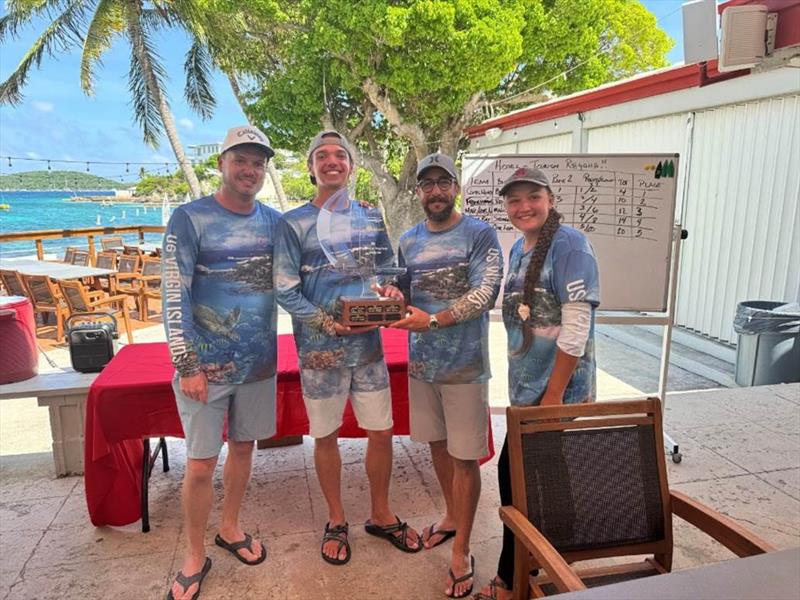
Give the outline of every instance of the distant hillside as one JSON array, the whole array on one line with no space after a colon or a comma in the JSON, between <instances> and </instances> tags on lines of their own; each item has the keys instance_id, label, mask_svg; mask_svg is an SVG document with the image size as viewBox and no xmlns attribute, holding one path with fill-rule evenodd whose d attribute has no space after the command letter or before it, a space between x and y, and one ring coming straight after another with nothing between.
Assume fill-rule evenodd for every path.
<instances>
[{"instance_id":1,"label":"distant hillside","mask_svg":"<svg viewBox=\"0 0 800 600\"><path fill-rule=\"evenodd\" d=\"M88 173L76 171L30 171L0 176L0 190L77 190L81 191L96 190L127 189L133 184L115 181Z\"/></svg>"}]
</instances>

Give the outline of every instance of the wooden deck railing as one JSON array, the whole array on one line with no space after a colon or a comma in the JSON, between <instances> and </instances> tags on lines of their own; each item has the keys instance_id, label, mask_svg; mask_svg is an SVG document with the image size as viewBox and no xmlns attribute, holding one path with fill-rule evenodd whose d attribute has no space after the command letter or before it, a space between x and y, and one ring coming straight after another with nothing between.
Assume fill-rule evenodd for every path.
<instances>
[{"instance_id":1,"label":"wooden deck railing","mask_svg":"<svg viewBox=\"0 0 800 600\"><path fill-rule=\"evenodd\" d=\"M69 229L59 229L0 233L0 244L10 242L31 241L35 242L37 256L40 260L44 258L43 240L79 237L87 238L90 256L93 262L96 254L94 243L95 237L117 234L129 234L134 233L138 234L139 241L143 242L146 233L163 233L166 227L159 225L131 225L111 227L112 226Z\"/></svg>"}]
</instances>

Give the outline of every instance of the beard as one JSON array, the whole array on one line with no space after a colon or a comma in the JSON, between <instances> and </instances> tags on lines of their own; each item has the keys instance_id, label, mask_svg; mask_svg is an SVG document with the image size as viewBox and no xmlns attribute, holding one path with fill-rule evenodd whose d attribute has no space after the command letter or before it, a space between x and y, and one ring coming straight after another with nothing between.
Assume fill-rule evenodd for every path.
<instances>
[{"instance_id":1,"label":"beard","mask_svg":"<svg viewBox=\"0 0 800 600\"><path fill-rule=\"evenodd\" d=\"M435 199L428 202L422 207L428 219L432 221L439 222L447 221L450 217L454 208L454 202L449 202L446 200ZM436 202L442 202L446 205L441 211L435 212L430 209L429 205Z\"/></svg>"}]
</instances>

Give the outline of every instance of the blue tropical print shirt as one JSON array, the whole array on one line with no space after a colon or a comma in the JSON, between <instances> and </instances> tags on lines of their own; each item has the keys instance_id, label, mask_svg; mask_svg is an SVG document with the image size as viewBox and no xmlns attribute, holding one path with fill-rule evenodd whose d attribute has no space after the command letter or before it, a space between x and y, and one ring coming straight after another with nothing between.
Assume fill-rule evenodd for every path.
<instances>
[{"instance_id":1,"label":"blue tropical print shirt","mask_svg":"<svg viewBox=\"0 0 800 600\"><path fill-rule=\"evenodd\" d=\"M488 311L494 306L501 286L503 270L502 251L493 227L480 220L462 214L461 220L448 230L437 232L430 231L424 221L405 233L399 241L398 266L407 268L406 274L398 278L398 285L411 304L431 314L449 309L456 321L456 325L438 330L409 334L409 376L424 381L443 384L464 384L486 382L491 376L488 348Z\"/></svg>"},{"instance_id":2,"label":"blue tropical print shirt","mask_svg":"<svg viewBox=\"0 0 800 600\"><path fill-rule=\"evenodd\" d=\"M584 354L580 359L562 398L565 404L594 401L596 394L596 371L594 338L595 310L600 301L599 277L595 254L587 238L580 232L569 226L561 225L555 235L544 262L536 288L534 305L530 307L531 321L524 326L518 311L523 297L524 279L533 251L523 252L524 238L517 240L510 252L508 274L504 288L503 317L508 339L509 387L510 402L514 405L538 405L546 389L555 361L557 348L556 343L561 327L561 305L570 302L586 302L592 305L590 332ZM523 327L528 327L534 342L523 356L516 355L523 343Z\"/></svg>"},{"instance_id":3,"label":"blue tropical print shirt","mask_svg":"<svg viewBox=\"0 0 800 600\"><path fill-rule=\"evenodd\" d=\"M166 229L163 243L162 274L162 300L164 307L164 322L171 356L179 375L188 376L203 371L211 384L242 384L269 378L276 374L277 344L277 309L272 282L273 249L275 229L281 213L257 201L251 214L240 214L227 210L211 195L180 206L173 212Z\"/></svg>"},{"instance_id":4,"label":"blue tropical print shirt","mask_svg":"<svg viewBox=\"0 0 800 600\"><path fill-rule=\"evenodd\" d=\"M317 235L317 218L321 210L311 202L284 214L278 226L276 238L274 283L278 302L292 317L294 335L301 367L307 369L328 369L366 365L384 358L379 331L374 330L364 333L342 336L335 335L327 325L342 315L341 296L362 296L369 291L367 282L358 275L334 268L324 251ZM348 246L353 256L370 258L378 268L393 265L394 255L379 210L359 206L353 206L353 211L360 211L364 221L377 224L374 230L365 232Z\"/></svg>"}]
</instances>

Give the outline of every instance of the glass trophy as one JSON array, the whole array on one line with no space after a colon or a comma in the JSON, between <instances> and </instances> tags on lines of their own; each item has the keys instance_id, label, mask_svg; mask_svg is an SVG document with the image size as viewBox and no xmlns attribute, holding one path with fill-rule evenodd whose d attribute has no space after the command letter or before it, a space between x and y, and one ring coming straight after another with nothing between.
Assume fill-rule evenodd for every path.
<instances>
[{"instance_id":1,"label":"glass trophy","mask_svg":"<svg viewBox=\"0 0 800 600\"><path fill-rule=\"evenodd\" d=\"M380 259L389 251L389 239L379 211L363 206L352 198L347 188L343 188L328 199L320 210L317 220L317 233L322 249L333 268L361 281L361 296L341 296L341 315L337 315L337 322L346 326L384 325L402 319L405 315L405 301L381 296L375 291L379 277L390 277L404 273L405 269L379 264Z\"/></svg>"}]
</instances>

